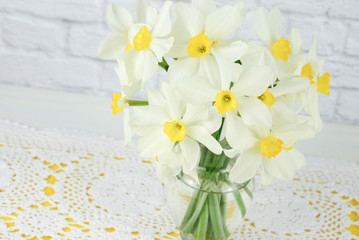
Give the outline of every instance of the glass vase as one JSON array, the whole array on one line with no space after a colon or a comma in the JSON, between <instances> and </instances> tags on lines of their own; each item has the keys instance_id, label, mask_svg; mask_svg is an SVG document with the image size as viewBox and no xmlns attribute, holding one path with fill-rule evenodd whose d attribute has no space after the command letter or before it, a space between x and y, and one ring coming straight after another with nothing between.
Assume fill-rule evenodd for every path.
<instances>
[{"instance_id":1,"label":"glass vase","mask_svg":"<svg viewBox=\"0 0 359 240\"><path fill-rule=\"evenodd\" d=\"M254 188L254 178L248 181L240 184L231 182L228 177L230 169L234 165L235 158L229 158L223 153L220 155L216 155L202 147L201 150L201 159L197 170L198 176L197 181L182 172L174 178L167 181L165 185L166 186L167 200L171 214L180 231L182 240L224 240L229 238L239 227L252 201Z\"/></svg>"}]
</instances>

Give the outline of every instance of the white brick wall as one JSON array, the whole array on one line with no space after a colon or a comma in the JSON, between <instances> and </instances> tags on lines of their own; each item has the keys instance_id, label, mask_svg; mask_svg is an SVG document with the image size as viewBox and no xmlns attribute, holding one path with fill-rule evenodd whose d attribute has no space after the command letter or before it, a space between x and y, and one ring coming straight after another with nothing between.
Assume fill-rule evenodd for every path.
<instances>
[{"instance_id":1,"label":"white brick wall","mask_svg":"<svg viewBox=\"0 0 359 240\"><path fill-rule=\"evenodd\" d=\"M119 89L119 82L113 70L115 63L102 61L97 58L97 49L100 42L109 32L105 22L107 7L112 0L0 0L0 83L85 93L110 96L111 92ZM303 0L299 1L289 0L245 0L249 7L249 11L244 26L237 32L245 37L254 38L251 28L252 20L255 8L260 5L270 8L279 6L283 14L282 34L287 34L292 27L299 28L305 43L305 50L310 48L312 34L318 35L318 52L321 58L326 59L326 70L332 74L332 87L330 97L320 97L321 112L325 120L359 125L359 0ZM124 5L134 12L135 8L135 0L114 0L112 1ZM160 72L150 85L156 87L163 76ZM233 4L238 0L217 0L218 4L228 3ZM149 0L157 7L161 6L163 0Z\"/></svg>"}]
</instances>

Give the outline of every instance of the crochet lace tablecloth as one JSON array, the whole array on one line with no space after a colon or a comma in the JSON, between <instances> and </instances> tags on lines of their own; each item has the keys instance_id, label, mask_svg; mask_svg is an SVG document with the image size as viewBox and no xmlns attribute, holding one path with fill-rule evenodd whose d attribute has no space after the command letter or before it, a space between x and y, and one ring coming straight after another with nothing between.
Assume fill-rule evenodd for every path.
<instances>
[{"instance_id":1,"label":"crochet lace tablecloth","mask_svg":"<svg viewBox=\"0 0 359 240\"><path fill-rule=\"evenodd\" d=\"M0 239L9 240L25 239L29 240L66 239L106 240L141 239L145 240L162 239L179 239L179 234L168 212L163 186L156 178L153 163L140 157L134 148L124 148L121 141L101 136L66 130L37 130L7 121L0 120ZM273 185L266 187L257 187L253 204L237 233L231 239L243 239L359 239L359 165L354 163L318 158L307 158L308 165L300 171L294 181L276 181Z\"/></svg>"}]
</instances>

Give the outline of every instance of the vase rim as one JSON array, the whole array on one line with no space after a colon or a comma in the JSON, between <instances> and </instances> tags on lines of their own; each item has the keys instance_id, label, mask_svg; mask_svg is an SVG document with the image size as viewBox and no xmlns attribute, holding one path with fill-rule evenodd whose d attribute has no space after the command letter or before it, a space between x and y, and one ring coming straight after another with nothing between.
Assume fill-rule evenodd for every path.
<instances>
[{"instance_id":1,"label":"vase rim","mask_svg":"<svg viewBox=\"0 0 359 240\"><path fill-rule=\"evenodd\" d=\"M242 189L243 189L251 183L254 184L254 178L250 179L245 182L241 183L229 183L231 184L225 183L225 185L224 189L222 185L221 190L222 191L212 191L200 188L200 184L192 178L182 172L176 176L176 178L189 187L194 189L208 193L216 193L220 194L224 193L228 193L241 190Z\"/></svg>"}]
</instances>

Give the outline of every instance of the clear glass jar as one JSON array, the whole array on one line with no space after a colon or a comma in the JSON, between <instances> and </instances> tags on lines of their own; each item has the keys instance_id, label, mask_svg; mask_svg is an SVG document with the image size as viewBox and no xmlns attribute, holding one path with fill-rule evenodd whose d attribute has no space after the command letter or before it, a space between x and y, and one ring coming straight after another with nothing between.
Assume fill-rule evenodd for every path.
<instances>
[{"instance_id":1,"label":"clear glass jar","mask_svg":"<svg viewBox=\"0 0 359 240\"><path fill-rule=\"evenodd\" d=\"M179 227L182 239L187 240L201 239L205 240L212 239L210 240L228 239L233 232L238 229L245 215L248 208L251 205L255 183L253 179L241 184L233 183L228 180L228 169L220 169L216 171L203 167L199 167L198 173L199 177L199 182L182 173L171 179L166 182L167 200L171 214L177 226Z\"/></svg>"}]
</instances>

